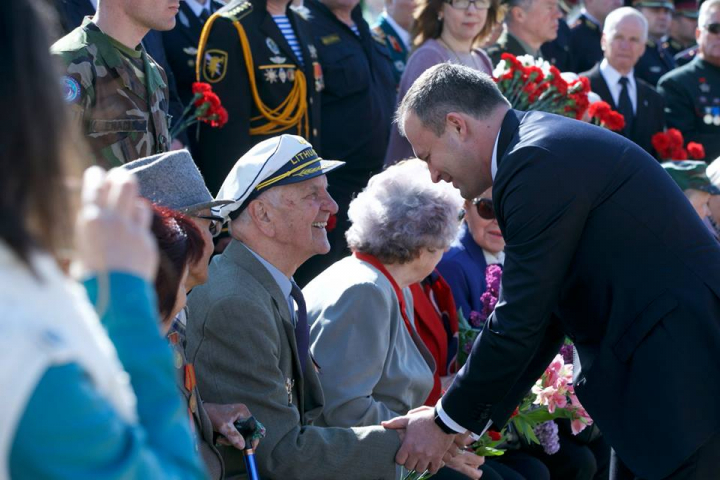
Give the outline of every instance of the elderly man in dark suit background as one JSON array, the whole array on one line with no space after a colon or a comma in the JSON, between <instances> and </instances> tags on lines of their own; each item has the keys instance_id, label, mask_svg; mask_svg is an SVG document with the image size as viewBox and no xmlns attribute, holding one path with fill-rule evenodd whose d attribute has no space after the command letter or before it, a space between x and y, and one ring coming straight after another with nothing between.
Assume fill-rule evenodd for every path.
<instances>
[{"instance_id":1,"label":"elderly man in dark suit background","mask_svg":"<svg viewBox=\"0 0 720 480\"><path fill-rule=\"evenodd\" d=\"M352 428L327 428L312 426L323 411L324 398L318 375L319 368L309 354L309 332L305 302L292 277L298 266L314 254L326 254L330 249L325 230L329 216L337 212L337 205L328 193L325 173L343 164L320 160L310 144L298 136L284 135L260 142L236 163L217 196L234 200L232 204L219 208L218 213L231 218L230 233L232 240L224 252L212 261L209 271L209 281L193 290L188 299L187 358L194 364L200 393L206 401L217 403L244 403L267 428L267 436L256 453L260 478L311 479L394 480L399 471L393 459L401 440L398 435L379 426ZM234 448L219 447L229 477L245 472L242 453Z\"/></svg>"},{"instance_id":2,"label":"elderly man in dark suit background","mask_svg":"<svg viewBox=\"0 0 720 480\"><path fill-rule=\"evenodd\" d=\"M406 428L405 440L395 459L409 469L438 468L456 432L483 432L491 421L503 426L522 396L540 376L567 336L574 340L579 359L575 372L576 393L616 452L635 474L644 478L713 479L720 450L720 413L716 407L720 384L720 247L694 212L690 203L657 162L639 147L613 133L585 123L545 113L513 111L490 78L461 66L441 65L424 72L401 102L397 117L417 156L427 162L434 181L451 181L467 199L475 197L492 185L495 211L506 242L504 272L498 306L474 346L470 359L434 410L420 411L384 423L387 428Z\"/></svg>"},{"instance_id":3,"label":"elderly man in dark suit background","mask_svg":"<svg viewBox=\"0 0 720 480\"><path fill-rule=\"evenodd\" d=\"M633 8L623 7L610 13L605 21L601 43L604 54L604 60L589 71L581 74L590 78L592 90L625 117L625 128L621 133L651 154L655 154L651 141L652 135L663 130L665 126L664 101L654 88L634 74L634 68L645 49L648 25L646 18Z\"/></svg>"}]
</instances>

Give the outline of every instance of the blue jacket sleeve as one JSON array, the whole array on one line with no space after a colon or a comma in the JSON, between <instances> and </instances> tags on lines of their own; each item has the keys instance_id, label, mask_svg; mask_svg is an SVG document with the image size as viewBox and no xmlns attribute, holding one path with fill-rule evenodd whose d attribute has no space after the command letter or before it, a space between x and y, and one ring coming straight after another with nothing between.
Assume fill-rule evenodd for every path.
<instances>
[{"instance_id":1,"label":"blue jacket sleeve","mask_svg":"<svg viewBox=\"0 0 720 480\"><path fill-rule=\"evenodd\" d=\"M40 380L18 425L10 456L11 478L98 478L109 479L132 478L163 478L191 479L206 478L205 470L193 444L186 407L182 405L177 393L169 348L159 333L154 294L149 283L131 275L112 272L109 276L109 300L102 319L122 363L128 374L137 397L138 424L130 424L118 415L112 406L95 390L89 378L76 363L50 368ZM98 297L98 281L94 278L84 284L93 303Z\"/></svg>"},{"instance_id":2,"label":"blue jacket sleeve","mask_svg":"<svg viewBox=\"0 0 720 480\"><path fill-rule=\"evenodd\" d=\"M469 321L470 314L472 310L469 300L471 293L465 274L461 265L456 261L443 258L437 267L438 270L450 287L452 292L456 307L461 310L465 319Z\"/></svg>"}]
</instances>

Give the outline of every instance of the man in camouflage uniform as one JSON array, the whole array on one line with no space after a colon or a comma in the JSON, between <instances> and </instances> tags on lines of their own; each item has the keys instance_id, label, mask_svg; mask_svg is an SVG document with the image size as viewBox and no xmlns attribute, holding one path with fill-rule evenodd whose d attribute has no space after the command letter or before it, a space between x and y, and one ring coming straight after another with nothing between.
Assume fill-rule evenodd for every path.
<instances>
[{"instance_id":1,"label":"man in camouflage uniform","mask_svg":"<svg viewBox=\"0 0 720 480\"><path fill-rule=\"evenodd\" d=\"M50 51L60 57L66 68L66 74L62 79L65 100L72 106L74 117L81 125L96 164L106 167L118 166L138 158L167 151L170 140L168 129L168 83L164 71L145 51L140 42L150 29L168 30L174 27L176 14L178 9L176 0L100 0L96 15L55 43Z\"/></svg>"}]
</instances>

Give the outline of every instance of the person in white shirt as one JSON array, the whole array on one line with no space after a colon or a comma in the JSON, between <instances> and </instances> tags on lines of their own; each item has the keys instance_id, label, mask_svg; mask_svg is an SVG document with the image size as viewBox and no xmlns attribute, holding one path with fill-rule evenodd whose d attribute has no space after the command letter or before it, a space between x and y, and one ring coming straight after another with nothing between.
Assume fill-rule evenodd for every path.
<instances>
[{"instance_id":1,"label":"person in white shirt","mask_svg":"<svg viewBox=\"0 0 720 480\"><path fill-rule=\"evenodd\" d=\"M638 11L630 7L623 7L610 13L606 19L601 40L601 46L603 50L603 60L591 70L581 74L590 78L592 91L596 93L615 110L622 114L625 119L625 128L619 133L632 140L651 154L655 154L651 141L652 135L664 129L664 102L661 96L646 82L635 76L635 67L645 50L649 22Z\"/></svg>"}]
</instances>

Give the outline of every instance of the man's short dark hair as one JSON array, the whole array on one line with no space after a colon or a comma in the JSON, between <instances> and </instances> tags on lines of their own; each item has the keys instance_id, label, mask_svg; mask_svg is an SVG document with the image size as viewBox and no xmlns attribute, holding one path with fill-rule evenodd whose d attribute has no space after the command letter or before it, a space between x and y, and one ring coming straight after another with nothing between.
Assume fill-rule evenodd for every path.
<instances>
[{"instance_id":1,"label":"man's short dark hair","mask_svg":"<svg viewBox=\"0 0 720 480\"><path fill-rule=\"evenodd\" d=\"M398 108L395 118L401 133L405 135L403 122L411 111L419 118L423 125L438 136L442 135L445 129L446 117L449 112L457 112L467 114L479 119L486 118L500 105L510 105L498 89L490 76L468 67L444 63L427 69L413 84L404 97Z\"/></svg>"}]
</instances>

